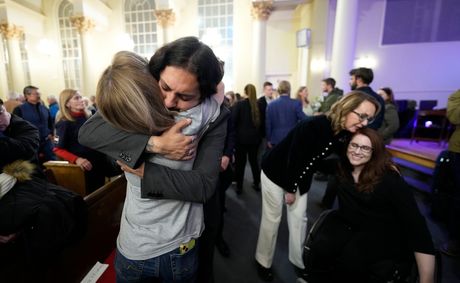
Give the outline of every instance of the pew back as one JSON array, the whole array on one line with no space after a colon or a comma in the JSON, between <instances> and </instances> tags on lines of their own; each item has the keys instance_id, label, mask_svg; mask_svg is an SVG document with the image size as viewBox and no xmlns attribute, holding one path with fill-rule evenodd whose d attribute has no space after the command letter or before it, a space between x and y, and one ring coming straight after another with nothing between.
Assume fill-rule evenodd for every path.
<instances>
[{"instance_id":1,"label":"pew back","mask_svg":"<svg viewBox=\"0 0 460 283\"><path fill-rule=\"evenodd\" d=\"M83 239L78 243L66 249L49 274L49 282L80 282L83 278L97 261L103 262L110 254L114 249L116 245L116 240L119 230L121 214L126 193L126 178L122 175L85 197L89 209L88 220L88 227L87 232Z\"/></svg>"},{"instance_id":2,"label":"pew back","mask_svg":"<svg viewBox=\"0 0 460 283\"><path fill-rule=\"evenodd\" d=\"M43 164L47 170L47 173L46 173L48 180L54 178L53 183L68 189L81 195L82 196L86 196L86 187L85 174L83 170L77 165L69 163L66 161L48 161Z\"/></svg>"}]
</instances>

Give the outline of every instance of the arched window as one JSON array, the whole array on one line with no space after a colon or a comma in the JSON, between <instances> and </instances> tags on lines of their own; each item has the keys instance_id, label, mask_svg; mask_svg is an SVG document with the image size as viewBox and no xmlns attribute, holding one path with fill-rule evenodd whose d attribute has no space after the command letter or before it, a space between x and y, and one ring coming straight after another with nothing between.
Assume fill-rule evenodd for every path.
<instances>
[{"instance_id":1,"label":"arched window","mask_svg":"<svg viewBox=\"0 0 460 283\"><path fill-rule=\"evenodd\" d=\"M233 89L233 7L233 0L198 0L199 32L199 36L202 41L212 48L214 52L221 60L225 62L225 71L224 82L227 89Z\"/></svg>"},{"instance_id":2,"label":"arched window","mask_svg":"<svg viewBox=\"0 0 460 283\"><path fill-rule=\"evenodd\" d=\"M134 43L134 52L149 59L158 47L157 38L157 22L154 15L155 5L155 0L126 0L124 6L125 30L130 36Z\"/></svg>"},{"instance_id":3,"label":"arched window","mask_svg":"<svg viewBox=\"0 0 460 283\"><path fill-rule=\"evenodd\" d=\"M70 18L73 14L73 4L67 0L63 0L59 6L59 13L58 11L59 18L60 40L61 44L65 85L66 88L81 89L81 64L80 41L77 29L73 27Z\"/></svg>"}]
</instances>

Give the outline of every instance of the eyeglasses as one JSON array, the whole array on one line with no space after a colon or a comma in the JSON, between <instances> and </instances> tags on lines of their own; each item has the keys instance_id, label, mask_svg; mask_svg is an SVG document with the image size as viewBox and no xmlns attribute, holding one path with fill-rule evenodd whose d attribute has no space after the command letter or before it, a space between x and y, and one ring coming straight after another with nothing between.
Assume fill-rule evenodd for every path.
<instances>
[{"instance_id":1,"label":"eyeglasses","mask_svg":"<svg viewBox=\"0 0 460 283\"><path fill-rule=\"evenodd\" d=\"M367 114L363 113L359 113L353 110L352 112L358 116L360 122L362 122L366 120L367 120L368 124L371 124L373 121L374 123L375 117L369 117Z\"/></svg>"},{"instance_id":2,"label":"eyeglasses","mask_svg":"<svg viewBox=\"0 0 460 283\"><path fill-rule=\"evenodd\" d=\"M369 146L365 145L360 146L359 144L350 142L352 143L349 143L349 148L353 150L354 151L358 151L356 150L360 149L362 153L368 154L372 152L373 148Z\"/></svg>"}]
</instances>

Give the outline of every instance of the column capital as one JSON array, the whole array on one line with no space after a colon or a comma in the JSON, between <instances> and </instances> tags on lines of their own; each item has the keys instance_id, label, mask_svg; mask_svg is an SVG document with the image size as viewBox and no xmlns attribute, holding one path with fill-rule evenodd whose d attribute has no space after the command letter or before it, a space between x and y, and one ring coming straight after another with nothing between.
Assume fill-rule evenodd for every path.
<instances>
[{"instance_id":1,"label":"column capital","mask_svg":"<svg viewBox=\"0 0 460 283\"><path fill-rule=\"evenodd\" d=\"M270 0L266 1L253 1L252 4L251 13L252 17L256 20L260 20L264 21L268 20L269 17L273 8L273 2Z\"/></svg>"},{"instance_id":2,"label":"column capital","mask_svg":"<svg viewBox=\"0 0 460 283\"><path fill-rule=\"evenodd\" d=\"M2 34L7 40L10 39L20 39L22 36L24 32L23 29L23 27L15 25L16 24L9 24L4 22L0 24L0 34Z\"/></svg>"},{"instance_id":3,"label":"column capital","mask_svg":"<svg viewBox=\"0 0 460 283\"><path fill-rule=\"evenodd\" d=\"M83 16L71 16L70 19L72 26L76 28L80 34L87 32L92 30L95 26L94 20L91 19L91 18Z\"/></svg>"},{"instance_id":4,"label":"column capital","mask_svg":"<svg viewBox=\"0 0 460 283\"><path fill-rule=\"evenodd\" d=\"M175 21L175 14L173 10L171 9L161 9L159 10L155 10L155 15L157 19L158 22L162 28L173 25Z\"/></svg>"}]
</instances>

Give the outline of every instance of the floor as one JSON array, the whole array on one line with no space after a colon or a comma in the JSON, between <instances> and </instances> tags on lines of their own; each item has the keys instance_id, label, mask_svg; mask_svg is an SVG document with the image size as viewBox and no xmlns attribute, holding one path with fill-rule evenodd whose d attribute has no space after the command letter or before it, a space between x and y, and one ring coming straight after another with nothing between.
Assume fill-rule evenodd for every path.
<instances>
[{"instance_id":1,"label":"floor","mask_svg":"<svg viewBox=\"0 0 460 283\"><path fill-rule=\"evenodd\" d=\"M261 209L261 194L251 189L252 177L248 176L249 167L246 171L244 191L241 196L236 195L233 185L227 190L227 197L224 233L224 237L231 250L230 258L223 258L216 249L215 256L215 283L221 283L252 283L263 282L258 278L254 260L254 255L259 228ZM273 266L275 275L274 283L296 282L295 274L292 266L288 260L288 234L285 213L280 226ZM438 246L446 240L445 228L440 224L433 221L429 214L428 200L426 194L414 190L417 201L422 212L426 217L435 245ZM309 221L309 227L322 210L319 204L326 186L326 182L314 181L308 197L307 213ZM454 259L443 255L442 260L442 283L460 282L460 259Z\"/></svg>"}]
</instances>

